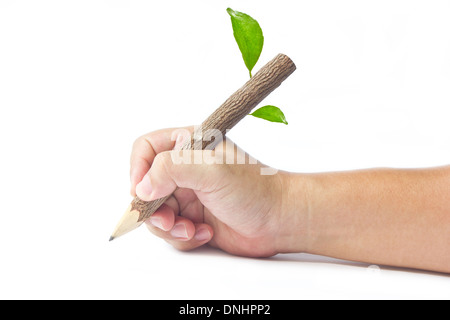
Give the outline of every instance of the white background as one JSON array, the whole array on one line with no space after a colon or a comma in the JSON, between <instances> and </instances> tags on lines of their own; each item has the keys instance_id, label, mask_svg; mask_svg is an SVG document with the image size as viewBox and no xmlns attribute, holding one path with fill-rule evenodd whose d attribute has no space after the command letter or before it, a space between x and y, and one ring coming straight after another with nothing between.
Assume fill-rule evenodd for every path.
<instances>
[{"instance_id":1,"label":"white background","mask_svg":"<svg viewBox=\"0 0 450 320\"><path fill-rule=\"evenodd\" d=\"M442 274L362 264L303 254L279 255L270 259L250 259L231 256L209 248L182 254L152 235L143 227L113 242L108 242L110 233L130 202L128 170L132 142L141 134L161 128L198 124L247 80L248 75L233 37L227 7L248 13L259 21L265 36L265 46L255 71L281 51L291 57L299 69L264 102L282 107L289 122L288 127L247 117L230 132L231 138L241 147L266 164L285 170L311 172L377 167L426 167L450 163L450 1L127 1L123 0L31 1L0 0L0 298L5 299L189 299L450 298L450 278Z\"/></svg>"}]
</instances>

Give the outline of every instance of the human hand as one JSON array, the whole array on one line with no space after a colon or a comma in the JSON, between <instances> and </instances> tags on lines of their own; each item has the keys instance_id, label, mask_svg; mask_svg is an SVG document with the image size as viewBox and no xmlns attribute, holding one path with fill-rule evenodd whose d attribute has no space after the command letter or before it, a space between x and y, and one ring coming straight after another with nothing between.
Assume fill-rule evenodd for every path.
<instances>
[{"instance_id":1,"label":"human hand","mask_svg":"<svg viewBox=\"0 0 450 320\"><path fill-rule=\"evenodd\" d=\"M173 195L145 222L151 232L164 239L180 250L189 250L207 244L233 254L252 257L265 257L284 252L304 252L329 256L342 259L444 272L449 273L448 237L449 233L448 188L450 181L450 167L408 170L396 169L379 169L309 174L295 174L280 171L272 175L261 174L266 167L250 157L228 140L219 144L214 151L189 151L180 164L180 151L169 151L182 145L182 140L193 131L193 127L186 129L166 129L146 134L135 141L131 157L131 194L147 201ZM212 155L215 160L222 159L223 165L210 160Z\"/></svg>"},{"instance_id":2,"label":"human hand","mask_svg":"<svg viewBox=\"0 0 450 320\"><path fill-rule=\"evenodd\" d=\"M165 129L147 134L137 139L133 146L131 158L131 194L145 201L149 201L173 194L145 223L150 231L180 250L190 250L207 243L233 254L254 257L262 257L271 256L282 251L286 237L283 236L288 220L283 199L285 190L288 186L287 174L282 172L272 175L262 175L261 170L264 166L236 147L229 139L220 143L211 154L217 159L223 159L223 164L202 161L198 164L191 161L178 163L180 151L170 151L179 147L186 136L186 130L192 133L193 127L183 129ZM206 159L209 151L182 151L189 152L188 158L202 156ZM230 159L234 159L233 164L228 164Z\"/></svg>"}]
</instances>

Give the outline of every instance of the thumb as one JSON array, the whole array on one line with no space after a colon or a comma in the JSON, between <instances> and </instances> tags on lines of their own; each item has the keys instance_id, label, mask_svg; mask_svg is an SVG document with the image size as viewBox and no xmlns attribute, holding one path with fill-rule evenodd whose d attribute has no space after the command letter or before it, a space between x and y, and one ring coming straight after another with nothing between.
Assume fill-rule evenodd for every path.
<instances>
[{"instance_id":1,"label":"thumb","mask_svg":"<svg viewBox=\"0 0 450 320\"><path fill-rule=\"evenodd\" d=\"M139 198L145 201L151 201L169 195L175 191L177 187L208 192L212 192L222 184L226 175L226 166L205 160L212 151L192 150L183 150L181 151L173 151L161 152L156 156L150 169L136 188L136 193Z\"/></svg>"}]
</instances>

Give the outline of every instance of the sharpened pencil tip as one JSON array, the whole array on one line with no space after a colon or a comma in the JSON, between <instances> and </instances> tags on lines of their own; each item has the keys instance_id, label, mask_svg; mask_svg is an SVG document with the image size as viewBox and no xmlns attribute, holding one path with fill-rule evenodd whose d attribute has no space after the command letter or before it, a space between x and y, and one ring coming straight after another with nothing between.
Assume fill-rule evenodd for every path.
<instances>
[{"instance_id":1,"label":"sharpened pencil tip","mask_svg":"<svg viewBox=\"0 0 450 320\"><path fill-rule=\"evenodd\" d=\"M112 235L109 239L109 241L115 240L114 239L114 237Z\"/></svg>"}]
</instances>

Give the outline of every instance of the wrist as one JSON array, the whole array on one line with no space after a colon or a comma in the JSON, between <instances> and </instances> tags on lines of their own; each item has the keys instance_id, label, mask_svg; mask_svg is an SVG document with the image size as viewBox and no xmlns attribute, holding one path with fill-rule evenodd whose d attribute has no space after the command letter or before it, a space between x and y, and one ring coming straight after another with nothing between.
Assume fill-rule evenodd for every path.
<instances>
[{"instance_id":1,"label":"wrist","mask_svg":"<svg viewBox=\"0 0 450 320\"><path fill-rule=\"evenodd\" d=\"M309 251L310 244L312 208L310 204L313 190L312 175L307 174L291 173L284 172L279 174L282 181L282 189L281 202L278 222L279 221L277 241L277 253L297 253Z\"/></svg>"}]
</instances>

